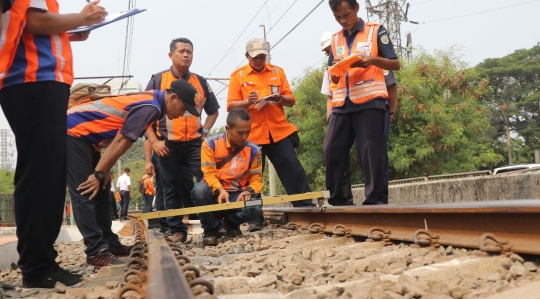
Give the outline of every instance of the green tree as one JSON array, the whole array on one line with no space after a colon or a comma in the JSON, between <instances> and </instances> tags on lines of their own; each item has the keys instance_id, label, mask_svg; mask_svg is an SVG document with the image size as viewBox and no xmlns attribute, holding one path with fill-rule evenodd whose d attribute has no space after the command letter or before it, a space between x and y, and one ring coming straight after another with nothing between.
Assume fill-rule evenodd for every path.
<instances>
[{"instance_id":1,"label":"green tree","mask_svg":"<svg viewBox=\"0 0 540 299\"><path fill-rule=\"evenodd\" d=\"M540 147L539 131L540 127L540 43L529 49L520 49L511 54L501 58L494 58L486 59L475 67L479 74L487 78L492 88L492 92L487 94L484 102L493 112L492 124L497 130L495 143L497 148L502 148L501 143L506 143L507 162L510 164L524 162L533 162L534 149Z\"/></svg>"},{"instance_id":2,"label":"green tree","mask_svg":"<svg viewBox=\"0 0 540 299\"><path fill-rule=\"evenodd\" d=\"M461 55L455 48L443 51L436 51L433 56L420 49L411 61L403 61L402 71L396 72L398 82L399 110L396 114L396 121L391 125L389 158L392 171L391 179L470 171L490 167L504 160L502 156L494 152L489 135L493 130L490 121L491 114L489 108L483 105L482 101L490 91L487 80L480 78L474 69L468 68Z\"/></svg>"}]
</instances>

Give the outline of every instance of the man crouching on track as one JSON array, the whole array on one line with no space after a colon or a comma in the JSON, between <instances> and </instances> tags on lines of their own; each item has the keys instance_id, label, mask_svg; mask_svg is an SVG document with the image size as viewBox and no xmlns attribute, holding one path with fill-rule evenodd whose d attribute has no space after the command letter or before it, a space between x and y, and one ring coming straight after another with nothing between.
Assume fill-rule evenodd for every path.
<instances>
[{"instance_id":1,"label":"man crouching on track","mask_svg":"<svg viewBox=\"0 0 540 299\"><path fill-rule=\"evenodd\" d=\"M117 235L111 231L110 204L108 198L110 182L110 169L116 162L146 130L154 122L166 114L171 120L180 117L187 111L194 115L198 115L194 100L197 95L195 88L186 81L178 80L172 82L170 89L163 91L156 91L104 98L75 105L67 110L68 136L68 187L78 228L84 238L87 267L92 266L96 269L112 264L121 264L117 257L129 255L131 247L121 244ZM109 144L101 158L99 149Z\"/></svg>"},{"instance_id":2,"label":"man crouching on track","mask_svg":"<svg viewBox=\"0 0 540 299\"><path fill-rule=\"evenodd\" d=\"M227 117L226 133L212 136L203 141L201 155L203 181L197 184L192 191L192 198L195 206L200 206L250 200L253 193L260 193L263 187L262 178L262 159L260 147L247 140L251 130L251 119L249 113L244 108L236 108L231 110ZM223 227L231 238L242 234L238 225L259 218L263 215L260 206L254 206L241 209L224 211L225 217L222 223L216 220L213 213L200 213L199 217L204 231L203 246L216 246L220 232Z\"/></svg>"}]
</instances>

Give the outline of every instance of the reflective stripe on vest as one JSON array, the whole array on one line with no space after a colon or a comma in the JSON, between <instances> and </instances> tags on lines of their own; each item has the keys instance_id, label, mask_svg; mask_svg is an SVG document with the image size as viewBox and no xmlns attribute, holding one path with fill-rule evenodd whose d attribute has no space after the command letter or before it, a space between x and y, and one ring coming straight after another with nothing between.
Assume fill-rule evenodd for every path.
<instances>
[{"instance_id":1,"label":"reflective stripe on vest","mask_svg":"<svg viewBox=\"0 0 540 299\"><path fill-rule=\"evenodd\" d=\"M26 12L30 4L30 0L16 0L13 4L10 10L3 14L2 15L2 31L0 35L0 89L3 85L3 79L7 74L7 72L11 65L15 56L18 45L26 23Z\"/></svg>"},{"instance_id":2,"label":"reflective stripe on vest","mask_svg":"<svg viewBox=\"0 0 540 299\"><path fill-rule=\"evenodd\" d=\"M155 106L160 112L162 108L158 99L160 95L158 90L149 95L147 94L127 95L111 97L107 97L99 100L79 104L74 106L67 110L67 134L88 141L98 149L107 146L110 142L118 133L123 126L126 118L133 109L144 106Z\"/></svg>"},{"instance_id":3,"label":"reflective stripe on vest","mask_svg":"<svg viewBox=\"0 0 540 299\"><path fill-rule=\"evenodd\" d=\"M53 81L64 83L71 85L73 81L72 56L70 41L67 33L63 32L59 34L51 35L35 35L23 32L16 47L15 54L11 63L0 79L4 79L0 83L0 87L30 82ZM59 14L59 6L57 0L46 0L47 9L48 13L55 14ZM11 40L16 41L11 37L5 41ZM15 1L15 6L20 1ZM18 23L15 19L13 23Z\"/></svg>"},{"instance_id":4,"label":"reflective stripe on vest","mask_svg":"<svg viewBox=\"0 0 540 299\"><path fill-rule=\"evenodd\" d=\"M249 178L251 174L260 173L263 171L250 171L253 162L260 148L260 147L249 141L248 144L234 157L226 164L224 166L217 170L217 177L225 190L229 192L235 192L243 190L249 186ZM213 165L224 159L229 155L229 151L226 145L226 133L212 136L206 139L208 144L214 152L215 161L214 161ZM212 164L206 164L201 166L207 166Z\"/></svg>"},{"instance_id":5,"label":"reflective stripe on vest","mask_svg":"<svg viewBox=\"0 0 540 299\"><path fill-rule=\"evenodd\" d=\"M161 119L157 123L158 136L164 136L167 140L172 141L184 142L194 140L201 137L199 130L202 126L201 117L194 116L187 111L182 117L172 120L169 119L166 115ZM190 73L189 77L187 80L190 84L194 86L197 91L197 97L195 101L197 111L201 113L206 102L206 99L203 87L196 74ZM173 81L178 80L178 78L174 76L170 70L161 73L161 82L160 89L163 90L168 89Z\"/></svg>"},{"instance_id":6,"label":"reflective stripe on vest","mask_svg":"<svg viewBox=\"0 0 540 299\"><path fill-rule=\"evenodd\" d=\"M346 74L341 77L336 89L334 90L332 98L332 107L339 107L343 105L347 95L353 104L362 104L378 97L384 98L388 98L388 95L385 82L383 70L372 65L366 68L352 68ZM366 30L359 32L351 45L350 50L342 31L339 32L333 36L332 51L336 57L346 57L350 55L358 55L363 54L369 56L374 56L378 57L378 47L377 42L374 38L378 30L378 24L369 23L365 23ZM341 54L338 54L338 49Z\"/></svg>"}]
</instances>

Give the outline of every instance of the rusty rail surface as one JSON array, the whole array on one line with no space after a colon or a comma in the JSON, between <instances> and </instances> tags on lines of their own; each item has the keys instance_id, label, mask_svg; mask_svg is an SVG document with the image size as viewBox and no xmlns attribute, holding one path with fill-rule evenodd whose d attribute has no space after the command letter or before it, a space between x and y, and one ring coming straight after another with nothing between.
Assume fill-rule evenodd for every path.
<instances>
[{"instance_id":1,"label":"rusty rail surface","mask_svg":"<svg viewBox=\"0 0 540 299\"><path fill-rule=\"evenodd\" d=\"M185 277L184 273L179 265L176 257L170 247L168 243L156 228L148 232L148 251L149 255L148 268L148 274L149 280L147 288L147 299L158 299L194 298L192 290Z\"/></svg>"},{"instance_id":2,"label":"rusty rail surface","mask_svg":"<svg viewBox=\"0 0 540 299\"><path fill-rule=\"evenodd\" d=\"M540 200L511 200L507 201L475 202L435 204L363 206L308 208L269 208L263 209L266 219L274 223L286 224L290 228L307 229L313 233L323 233L341 236L356 236L369 238L375 241L390 240L412 242L422 246L433 245L449 245L468 248L478 248L489 253L507 253L512 252L540 255L540 226L537 221L540 217Z\"/></svg>"},{"instance_id":3,"label":"rusty rail surface","mask_svg":"<svg viewBox=\"0 0 540 299\"><path fill-rule=\"evenodd\" d=\"M213 285L200 277L200 272L198 268L190 264L190 259L184 255L178 244L171 241L169 237L162 235L158 229L149 230L144 222L138 219L139 212L129 211L128 216L129 220L132 225L135 238L132 250L124 269L125 273L121 281L121 287L115 297L119 299L127 292L132 291L138 292L141 299L192 299L203 292L214 293Z\"/></svg>"}]
</instances>

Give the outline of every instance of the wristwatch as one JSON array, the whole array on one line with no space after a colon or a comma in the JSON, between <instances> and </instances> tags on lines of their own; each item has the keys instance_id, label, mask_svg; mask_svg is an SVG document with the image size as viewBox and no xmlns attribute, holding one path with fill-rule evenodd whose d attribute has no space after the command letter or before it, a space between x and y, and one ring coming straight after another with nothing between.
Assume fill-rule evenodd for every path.
<instances>
[{"instance_id":1,"label":"wristwatch","mask_svg":"<svg viewBox=\"0 0 540 299\"><path fill-rule=\"evenodd\" d=\"M97 171L95 170L93 174L95 174L93 175L101 181L103 181L105 178L105 174L101 171Z\"/></svg>"},{"instance_id":2,"label":"wristwatch","mask_svg":"<svg viewBox=\"0 0 540 299\"><path fill-rule=\"evenodd\" d=\"M209 130L203 127L201 131L202 136L203 135L207 135L209 132Z\"/></svg>"}]
</instances>

